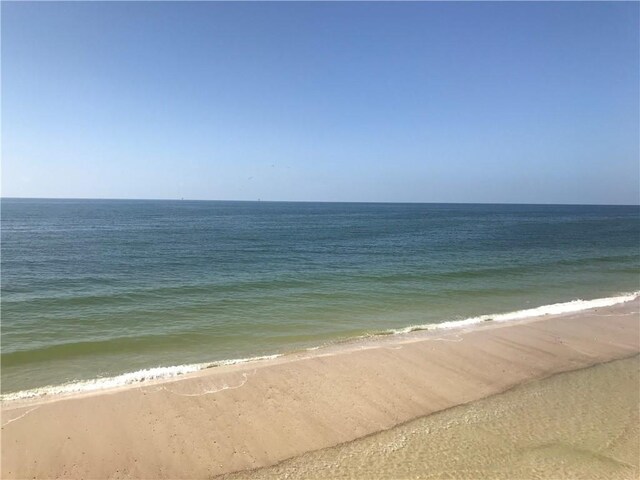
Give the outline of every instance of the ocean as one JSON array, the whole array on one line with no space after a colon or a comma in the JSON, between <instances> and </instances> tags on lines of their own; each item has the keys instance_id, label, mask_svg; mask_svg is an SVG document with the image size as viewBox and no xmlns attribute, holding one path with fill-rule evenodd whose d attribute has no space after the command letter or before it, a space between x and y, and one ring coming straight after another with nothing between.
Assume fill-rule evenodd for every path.
<instances>
[{"instance_id":1,"label":"ocean","mask_svg":"<svg viewBox=\"0 0 640 480\"><path fill-rule=\"evenodd\" d=\"M103 388L179 374L221 364L315 348L353 338L475 323L488 318L506 321L531 315L575 310L618 302L640 291L640 206L621 206L338 203L5 199L1 199L1 384L3 399Z\"/></svg>"}]
</instances>

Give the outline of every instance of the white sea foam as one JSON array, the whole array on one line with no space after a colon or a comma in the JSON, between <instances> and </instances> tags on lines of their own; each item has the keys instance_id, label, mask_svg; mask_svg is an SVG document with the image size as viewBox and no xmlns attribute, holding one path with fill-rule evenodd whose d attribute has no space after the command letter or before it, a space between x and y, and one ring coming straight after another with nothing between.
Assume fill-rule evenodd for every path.
<instances>
[{"instance_id":1,"label":"white sea foam","mask_svg":"<svg viewBox=\"0 0 640 480\"><path fill-rule=\"evenodd\" d=\"M59 385L52 385L0 395L2 402L30 399L52 395L58 396L102 390L111 389L153 380L169 379L175 377L213 367L239 364L277 358L280 354L269 355L237 359L232 359L203 363L144 369L111 377L107 377L71 382Z\"/></svg>"},{"instance_id":2,"label":"white sea foam","mask_svg":"<svg viewBox=\"0 0 640 480\"><path fill-rule=\"evenodd\" d=\"M269 355L217 361L213 362L144 369L115 376L72 382L60 385L48 386L0 395L0 400L5 401L32 399L51 395L56 396L110 389L155 380L167 379L217 366L232 365L277 358L282 354ZM640 294L639 292L626 293L619 296L590 300L575 300L568 302L541 306L536 308L497 314L491 314L434 324L413 325L404 328L388 330L385 334L404 334L420 330L451 329L467 327L490 320L494 322L503 322L547 315L571 313L596 308L601 308L623 303L636 299ZM322 348L318 346L307 349L311 351Z\"/></svg>"},{"instance_id":3,"label":"white sea foam","mask_svg":"<svg viewBox=\"0 0 640 480\"><path fill-rule=\"evenodd\" d=\"M640 295L640 291L630 293L626 293L618 296L589 300L578 299L568 302L546 305L535 308L515 311L506 313L481 315L480 316L434 324L426 324L409 326L399 329L392 329L387 332L394 334L401 334L421 330L452 329L470 326L487 321L499 322L503 322L523 319L548 315L553 315L571 313L597 308L607 307L627 302L635 299Z\"/></svg>"}]
</instances>

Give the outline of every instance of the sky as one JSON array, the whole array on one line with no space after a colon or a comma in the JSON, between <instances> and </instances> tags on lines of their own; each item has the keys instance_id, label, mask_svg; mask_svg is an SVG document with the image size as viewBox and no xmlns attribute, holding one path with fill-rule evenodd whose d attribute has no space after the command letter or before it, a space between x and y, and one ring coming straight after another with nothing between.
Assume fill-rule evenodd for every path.
<instances>
[{"instance_id":1,"label":"sky","mask_svg":"<svg viewBox=\"0 0 640 480\"><path fill-rule=\"evenodd\" d=\"M640 203L640 19L639 2L488 3L336 3L108 2L22 3L2 2L2 197L105 198L405 202L636 204Z\"/></svg>"}]
</instances>

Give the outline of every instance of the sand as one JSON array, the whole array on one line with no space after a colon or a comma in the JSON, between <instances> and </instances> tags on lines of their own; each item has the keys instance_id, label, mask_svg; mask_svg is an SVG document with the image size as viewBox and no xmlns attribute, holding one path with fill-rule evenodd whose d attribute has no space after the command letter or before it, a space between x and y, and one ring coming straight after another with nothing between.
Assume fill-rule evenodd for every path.
<instances>
[{"instance_id":1,"label":"sand","mask_svg":"<svg viewBox=\"0 0 640 480\"><path fill-rule=\"evenodd\" d=\"M487 322L476 329L426 332L361 341L267 361L215 368L172 381L87 395L5 404L2 409L2 478L206 478L237 471L269 466L311 451L327 448L384 430L415 419L503 392L522 383L639 354L640 346L639 300L608 308L506 323Z\"/></svg>"},{"instance_id":2,"label":"sand","mask_svg":"<svg viewBox=\"0 0 640 480\"><path fill-rule=\"evenodd\" d=\"M261 480L286 478L290 480L359 479L466 479L470 480L557 479L640 479L640 427L639 410L640 357L636 356L565 373L520 385L503 393L415 420L394 428L330 448L304 454L271 467L225 475L220 480Z\"/></svg>"}]
</instances>

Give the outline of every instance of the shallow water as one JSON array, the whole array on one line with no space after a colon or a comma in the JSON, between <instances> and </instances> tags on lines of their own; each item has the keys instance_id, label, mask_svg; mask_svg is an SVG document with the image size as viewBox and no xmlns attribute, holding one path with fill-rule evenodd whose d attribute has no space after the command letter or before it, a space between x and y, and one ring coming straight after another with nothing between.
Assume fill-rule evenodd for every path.
<instances>
[{"instance_id":1,"label":"shallow water","mask_svg":"<svg viewBox=\"0 0 640 480\"><path fill-rule=\"evenodd\" d=\"M2 199L2 393L153 368L274 354L376 332L525 309L573 300L609 297L640 290L639 207L495 205L377 204Z\"/></svg>"},{"instance_id":2,"label":"shallow water","mask_svg":"<svg viewBox=\"0 0 640 480\"><path fill-rule=\"evenodd\" d=\"M637 479L640 474L640 357L636 356L524 384L504 393L415 420L401 426L339 446L303 455L269 468L226 476L225 480L286 478L291 479L415 479L573 479L578 478L601 479Z\"/></svg>"}]
</instances>

